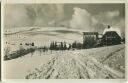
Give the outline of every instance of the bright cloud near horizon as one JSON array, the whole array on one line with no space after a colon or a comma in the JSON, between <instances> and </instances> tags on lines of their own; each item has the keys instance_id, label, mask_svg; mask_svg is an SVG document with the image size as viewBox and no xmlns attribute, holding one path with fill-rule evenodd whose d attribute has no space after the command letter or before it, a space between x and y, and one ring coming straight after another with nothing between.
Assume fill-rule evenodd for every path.
<instances>
[{"instance_id":1,"label":"bright cloud near horizon","mask_svg":"<svg viewBox=\"0 0 128 83\"><path fill-rule=\"evenodd\" d=\"M87 30L91 29L91 22L92 24L91 20L91 16L89 12L88 12L84 9L79 8L75 7L74 10L74 14L72 15L72 19L70 21L70 26L71 28L82 29Z\"/></svg>"},{"instance_id":2,"label":"bright cloud near horizon","mask_svg":"<svg viewBox=\"0 0 128 83\"><path fill-rule=\"evenodd\" d=\"M72 20L70 22L70 27L80 29L87 31L95 31L97 28L96 29L97 25L103 25L100 27L107 27L107 25L109 25L113 27L120 28L122 28L122 32L124 29L124 24L125 26L124 21L124 19L123 18L119 18L120 12L118 10L110 11L100 12L100 13L96 15L92 15L85 9L78 8L74 8L74 14L72 16Z\"/></svg>"}]
</instances>

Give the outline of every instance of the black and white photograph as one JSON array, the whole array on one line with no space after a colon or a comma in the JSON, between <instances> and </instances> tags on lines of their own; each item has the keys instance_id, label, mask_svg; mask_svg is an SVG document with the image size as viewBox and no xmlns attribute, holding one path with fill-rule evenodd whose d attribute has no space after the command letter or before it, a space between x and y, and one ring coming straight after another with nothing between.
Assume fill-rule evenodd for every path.
<instances>
[{"instance_id":1,"label":"black and white photograph","mask_svg":"<svg viewBox=\"0 0 128 83\"><path fill-rule=\"evenodd\" d=\"M6 79L125 79L125 73L126 75L125 66L125 24L125 3L40 3L36 4L35 2L31 4L4 4L4 13L3 44L4 42L3 49L3 69L4 67L3 78Z\"/></svg>"}]
</instances>

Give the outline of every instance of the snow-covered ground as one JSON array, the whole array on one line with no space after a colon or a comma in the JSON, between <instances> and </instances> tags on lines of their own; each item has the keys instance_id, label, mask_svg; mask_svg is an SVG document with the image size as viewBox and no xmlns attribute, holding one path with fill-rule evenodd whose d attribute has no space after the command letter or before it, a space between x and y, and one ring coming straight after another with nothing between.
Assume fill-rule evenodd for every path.
<instances>
[{"instance_id":1,"label":"snow-covered ground","mask_svg":"<svg viewBox=\"0 0 128 83\"><path fill-rule=\"evenodd\" d=\"M113 79L117 79L121 78L121 79L125 77L125 62L124 45L122 44L123 45L119 45L104 47L90 49L80 50L71 51L73 50L67 51L62 51L64 52L58 51L54 51L51 53L50 51L46 53L41 53L38 51L37 51L33 54L29 53L31 54L26 55L23 57L7 61L4 61L4 78L7 79L26 79L24 78L33 79L49 79L53 78L60 79L106 79L108 78Z\"/></svg>"},{"instance_id":2,"label":"snow-covered ground","mask_svg":"<svg viewBox=\"0 0 128 83\"><path fill-rule=\"evenodd\" d=\"M5 29L4 41L5 51L7 47L8 49L9 47L10 51L15 51L19 49L20 45L21 42L24 46L25 43L30 43L34 42L35 46L39 47L42 46L49 46L52 41L63 42L71 43L75 41L80 42L82 42L83 38L82 36L82 32L81 31L66 29L68 28L57 27L59 28L49 27L44 28L38 27L31 27L26 29L23 27L24 28L20 27L22 28L18 28L11 30L12 29L6 30L9 31L10 32L6 32L6 31Z\"/></svg>"},{"instance_id":3,"label":"snow-covered ground","mask_svg":"<svg viewBox=\"0 0 128 83\"><path fill-rule=\"evenodd\" d=\"M5 79L26 79L24 78L33 79L39 79L48 78L46 79L55 78L60 79L64 78L65 79L74 78L83 79L81 78L88 79L95 79L99 78L103 79L110 78L124 78L125 74L125 49L124 44L120 44L122 45L119 45L104 47L88 49L79 50L61 51L52 51L54 52L49 51L46 53L38 51L36 51L32 54L33 53L30 53L22 57L6 61L3 62L4 66L4 70L3 74ZM68 28L58 27L55 28L51 27L47 28L35 27L31 27L26 29L26 27L17 28L12 30L5 30L4 44L4 48L5 52L8 48L9 53L17 50L21 47L20 43L24 44L21 46L25 48L25 43L30 43L34 42L35 46L39 47L44 45L47 46L53 41L72 43L73 41L82 42L82 33L83 31L67 29Z\"/></svg>"}]
</instances>

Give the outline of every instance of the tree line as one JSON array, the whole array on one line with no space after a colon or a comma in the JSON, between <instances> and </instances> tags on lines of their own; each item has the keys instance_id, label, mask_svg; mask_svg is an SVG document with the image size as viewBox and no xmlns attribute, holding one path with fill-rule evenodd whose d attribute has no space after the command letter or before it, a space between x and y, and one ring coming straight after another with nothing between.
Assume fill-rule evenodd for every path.
<instances>
[{"instance_id":1,"label":"tree line","mask_svg":"<svg viewBox=\"0 0 128 83\"><path fill-rule=\"evenodd\" d=\"M54 41L50 43L49 47L45 46L37 48L41 50L42 48L43 52L50 50L52 51L53 50L57 50L55 51L59 50L63 50L61 51L65 50L69 50L82 49L83 45L84 44L74 41L73 43L59 42Z\"/></svg>"}]
</instances>

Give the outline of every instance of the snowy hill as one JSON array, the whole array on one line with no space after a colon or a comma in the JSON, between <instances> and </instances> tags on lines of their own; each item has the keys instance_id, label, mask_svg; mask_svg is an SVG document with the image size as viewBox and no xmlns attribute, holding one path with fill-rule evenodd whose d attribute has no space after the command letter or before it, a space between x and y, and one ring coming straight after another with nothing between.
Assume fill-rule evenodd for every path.
<instances>
[{"instance_id":1,"label":"snowy hill","mask_svg":"<svg viewBox=\"0 0 128 83\"><path fill-rule=\"evenodd\" d=\"M113 46L97 48L83 50L67 51L62 52L58 51L49 52L45 53L41 53L37 51L33 54L29 54L23 57L7 61L4 61L4 68L6 72L3 73L6 75L4 75L6 79L25 79L23 78L32 79L49 79L53 78L60 79L100 79L123 79L125 76L125 62L124 45L116 45L114 46ZM15 69L17 70L14 70Z\"/></svg>"}]
</instances>

